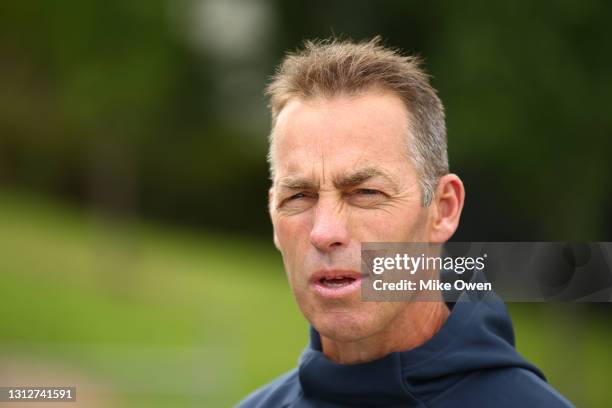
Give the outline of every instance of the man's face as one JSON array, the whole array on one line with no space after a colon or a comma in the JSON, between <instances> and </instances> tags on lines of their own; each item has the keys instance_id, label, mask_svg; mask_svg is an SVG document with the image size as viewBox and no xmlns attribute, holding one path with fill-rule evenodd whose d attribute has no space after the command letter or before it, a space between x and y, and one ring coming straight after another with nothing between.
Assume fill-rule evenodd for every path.
<instances>
[{"instance_id":1,"label":"man's face","mask_svg":"<svg viewBox=\"0 0 612 408\"><path fill-rule=\"evenodd\" d=\"M299 306L307 320L324 336L339 341L356 341L388 330L407 304L399 302L360 302L361 242L428 242L428 209L421 206L422 194L416 172L407 155L408 114L402 101L390 92L370 91L356 96L338 96L333 98L293 99L279 113L274 130L273 158L276 171L270 195L270 211L274 229L275 243L282 255L289 282Z\"/></svg>"}]
</instances>

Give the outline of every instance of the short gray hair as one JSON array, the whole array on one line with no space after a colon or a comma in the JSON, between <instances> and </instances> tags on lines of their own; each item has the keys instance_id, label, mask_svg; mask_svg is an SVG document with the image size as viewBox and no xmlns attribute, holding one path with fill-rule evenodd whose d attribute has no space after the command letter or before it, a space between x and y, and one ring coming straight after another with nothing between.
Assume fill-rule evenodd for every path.
<instances>
[{"instance_id":1,"label":"short gray hair","mask_svg":"<svg viewBox=\"0 0 612 408\"><path fill-rule=\"evenodd\" d=\"M266 90L266 95L269 97L273 129L278 115L290 99L295 98L307 99L318 96L330 97L344 93L353 94L374 87L380 87L393 92L401 98L407 109L410 119L410 130L415 140L408 144L408 151L418 174L423 194L422 206L427 207L432 201L439 178L449 172L444 108L435 90L429 83L429 75L422 69L420 58L404 54L398 50L383 46L379 36L370 40L357 43L350 40L331 39L305 42L303 49L287 55L279 66ZM268 159L272 177L274 173L272 150L273 132L271 132Z\"/></svg>"}]
</instances>

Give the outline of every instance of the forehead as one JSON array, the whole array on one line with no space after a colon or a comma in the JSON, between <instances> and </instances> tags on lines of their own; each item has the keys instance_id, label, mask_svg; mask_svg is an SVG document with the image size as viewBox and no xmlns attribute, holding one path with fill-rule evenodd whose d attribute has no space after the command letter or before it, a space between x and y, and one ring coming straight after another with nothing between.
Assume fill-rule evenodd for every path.
<instances>
[{"instance_id":1,"label":"forehead","mask_svg":"<svg viewBox=\"0 0 612 408\"><path fill-rule=\"evenodd\" d=\"M362 167L379 168L388 172L399 166L406 166L409 162L407 155L407 143L409 143L409 115L402 100L392 92L378 91L371 91L357 95L341 95L330 98L322 97L307 99L291 99L277 117L271 149L276 176L317 174L349 172L353 169Z\"/></svg>"}]
</instances>

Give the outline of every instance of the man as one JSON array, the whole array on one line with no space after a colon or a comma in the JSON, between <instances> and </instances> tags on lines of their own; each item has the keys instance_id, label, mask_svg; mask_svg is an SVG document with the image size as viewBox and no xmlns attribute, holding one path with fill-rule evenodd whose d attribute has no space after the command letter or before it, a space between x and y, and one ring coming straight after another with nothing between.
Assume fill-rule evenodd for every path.
<instances>
[{"instance_id":1,"label":"man","mask_svg":"<svg viewBox=\"0 0 612 408\"><path fill-rule=\"evenodd\" d=\"M269 157L273 184L269 192L269 208L274 230L274 243L282 254L289 282L299 307L311 326L310 344L300 358L299 367L248 396L239 407L379 407L520 406L557 407L572 406L545 382L542 372L516 354L511 323L501 301L445 303L441 301L417 302L363 302L360 297L361 242L422 242L443 243L452 236L458 225L464 201L464 188L459 176L449 173L443 106L416 59L382 46L378 39L362 43L343 41L306 42L304 50L285 58L268 89L272 113Z\"/></svg>"}]
</instances>

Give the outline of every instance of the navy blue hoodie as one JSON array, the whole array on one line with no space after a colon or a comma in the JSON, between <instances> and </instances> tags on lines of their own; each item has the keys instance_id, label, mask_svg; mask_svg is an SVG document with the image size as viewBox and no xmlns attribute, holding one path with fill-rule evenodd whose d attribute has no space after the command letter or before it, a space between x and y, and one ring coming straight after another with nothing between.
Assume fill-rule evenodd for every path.
<instances>
[{"instance_id":1,"label":"navy blue hoodie","mask_svg":"<svg viewBox=\"0 0 612 408\"><path fill-rule=\"evenodd\" d=\"M251 394L239 404L238 408L283 407L301 408L312 407L479 407L572 407L570 403L547 383L542 373L518 354L514 347L514 337L512 325L503 302L496 298L480 301L461 301L454 304L446 322L437 334L421 346L404 352L395 352L373 362L351 365L336 364L323 355L318 331L311 327L311 343L302 354L298 367Z\"/></svg>"}]
</instances>

